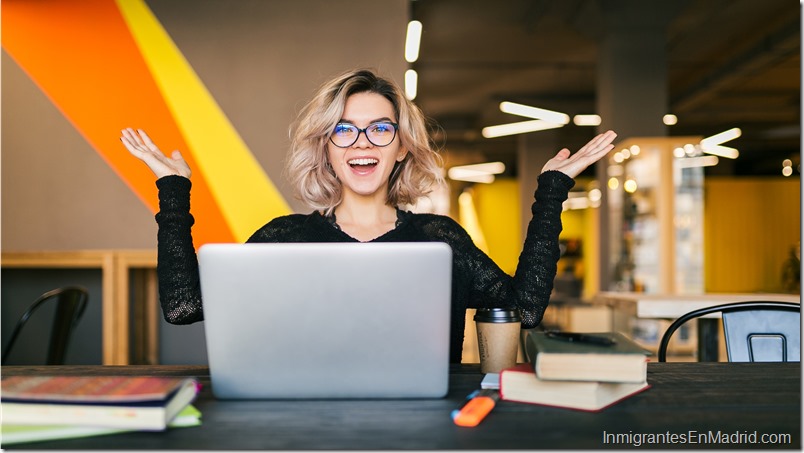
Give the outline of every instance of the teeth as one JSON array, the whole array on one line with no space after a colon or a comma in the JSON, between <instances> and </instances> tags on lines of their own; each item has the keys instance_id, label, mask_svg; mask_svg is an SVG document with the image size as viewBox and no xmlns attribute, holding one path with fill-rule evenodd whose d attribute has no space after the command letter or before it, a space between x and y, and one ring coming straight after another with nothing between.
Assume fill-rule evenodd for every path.
<instances>
[{"instance_id":1,"label":"teeth","mask_svg":"<svg viewBox=\"0 0 804 453\"><path fill-rule=\"evenodd\" d=\"M358 159L352 159L348 161L349 166L350 165L368 165L375 164L379 163L377 159L369 158L360 158Z\"/></svg>"}]
</instances>

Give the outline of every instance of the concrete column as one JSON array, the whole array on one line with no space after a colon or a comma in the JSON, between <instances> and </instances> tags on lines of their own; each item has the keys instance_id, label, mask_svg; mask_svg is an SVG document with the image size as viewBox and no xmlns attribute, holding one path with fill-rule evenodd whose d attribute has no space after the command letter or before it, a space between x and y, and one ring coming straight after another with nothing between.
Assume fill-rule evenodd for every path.
<instances>
[{"instance_id":1,"label":"concrete column","mask_svg":"<svg viewBox=\"0 0 804 453\"><path fill-rule=\"evenodd\" d=\"M607 0L599 3L602 12L603 32L600 41L597 74L597 111L603 120L599 128L601 132L611 129L618 133L618 141L637 136L666 136L667 130L661 119L668 111L666 48L665 27L675 15L679 7L675 0ZM602 161L596 167L596 176L603 194L600 208L599 291L609 290L613 268L618 256L620 239L620 220L610 217L607 189L607 165Z\"/></svg>"}]
</instances>

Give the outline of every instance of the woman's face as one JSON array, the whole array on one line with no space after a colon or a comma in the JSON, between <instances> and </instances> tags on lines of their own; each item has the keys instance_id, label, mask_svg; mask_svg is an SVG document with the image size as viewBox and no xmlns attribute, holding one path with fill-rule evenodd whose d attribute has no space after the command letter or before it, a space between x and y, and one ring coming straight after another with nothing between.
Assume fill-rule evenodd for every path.
<instances>
[{"instance_id":1,"label":"woman's face","mask_svg":"<svg viewBox=\"0 0 804 453\"><path fill-rule=\"evenodd\" d=\"M328 140L328 155L329 161L342 185L345 199L355 196L362 197L375 197L385 202L389 177L396 163L404 159L407 152L401 145L398 131L388 146L377 146L369 140L365 132L359 132L354 143L344 148L336 146L332 141ZM336 129L347 132L350 125L362 130L379 123L394 123L398 122L391 102L377 93L365 92L352 95L347 99L342 117ZM371 133L375 143L383 144L382 134L388 134L388 127L381 124Z\"/></svg>"}]
</instances>

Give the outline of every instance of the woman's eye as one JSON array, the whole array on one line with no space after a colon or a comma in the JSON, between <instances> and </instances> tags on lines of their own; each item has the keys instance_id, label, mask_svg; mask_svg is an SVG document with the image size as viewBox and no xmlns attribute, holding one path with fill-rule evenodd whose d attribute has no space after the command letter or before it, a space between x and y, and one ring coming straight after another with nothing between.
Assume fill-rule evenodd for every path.
<instances>
[{"instance_id":1,"label":"woman's eye","mask_svg":"<svg viewBox=\"0 0 804 453\"><path fill-rule=\"evenodd\" d=\"M376 124L371 127L372 131L374 132L381 133L390 132L391 126L387 124L385 124L379 123L381 124Z\"/></svg>"},{"instance_id":2,"label":"woman's eye","mask_svg":"<svg viewBox=\"0 0 804 453\"><path fill-rule=\"evenodd\" d=\"M336 125L334 132L336 134L343 135L352 133L354 129L353 126L342 124L338 124L340 125Z\"/></svg>"}]
</instances>

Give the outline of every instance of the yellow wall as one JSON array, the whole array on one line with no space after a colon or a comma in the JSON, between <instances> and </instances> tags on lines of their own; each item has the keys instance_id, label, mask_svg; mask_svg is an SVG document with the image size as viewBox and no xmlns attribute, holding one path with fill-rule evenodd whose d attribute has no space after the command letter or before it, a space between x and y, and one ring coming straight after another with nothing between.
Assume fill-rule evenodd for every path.
<instances>
[{"instance_id":1,"label":"yellow wall","mask_svg":"<svg viewBox=\"0 0 804 453\"><path fill-rule=\"evenodd\" d=\"M783 263L789 254L790 248L798 245L801 233L800 214L801 207L800 192L800 179L758 178L725 179L712 177L705 180L704 246L705 250L705 291L710 292L779 292L783 291L781 277Z\"/></svg>"},{"instance_id":2,"label":"yellow wall","mask_svg":"<svg viewBox=\"0 0 804 453\"><path fill-rule=\"evenodd\" d=\"M497 178L492 184L476 184L473 189L473 195L480 223L488 248L489 256L506 272L513 275L523 246L519 206L519 192L517 180L512 178ZM562 215L563 230L560 238L578 238L582 240L584 255L583 264L575 270L579 276L584 276L584 269L589 269L595 254L589 253L596 248L590 245L597 244L594 229L594 209L564 211Z\"/></svg>"},{"instance_id":3,"label":"yellow wall","mask_svg":"<svg viewBox=\"0 0 804 453\"><path fill-rule=\"evenodd\" d=\"M800 180L775 178L726 178L710 177L705 182L704 235L705 287L706 292L784 292L781 277L783 264L789 255L791 247L797 246L801 236L800 211ZM498 178L493 184L479 184L474 187L474 196L480 224L487 241L490 255L504 271L513 274L522 247L518 204L519 200L517 181L509 178ZM583 267L576 272L584 277L584 298L592 297L597 289L596 272L598 235L597 230L597 209L564 211L562 238L581 238L583 246Z\"/></svg>"},{"instance_id":4,"label":"yellow wall","mask_svg":"<svg viewBox=\"0 0 804 453\"><path fill-rule=\"evenodd\" d=\"M478 184L474 186L474 198L481 228L484 234L490 257L507 273L513 275L515 271L522 245L520 226L519 190L517 180L513 178L497 178L492 184Z\"/></svg>"}]
</instances>

